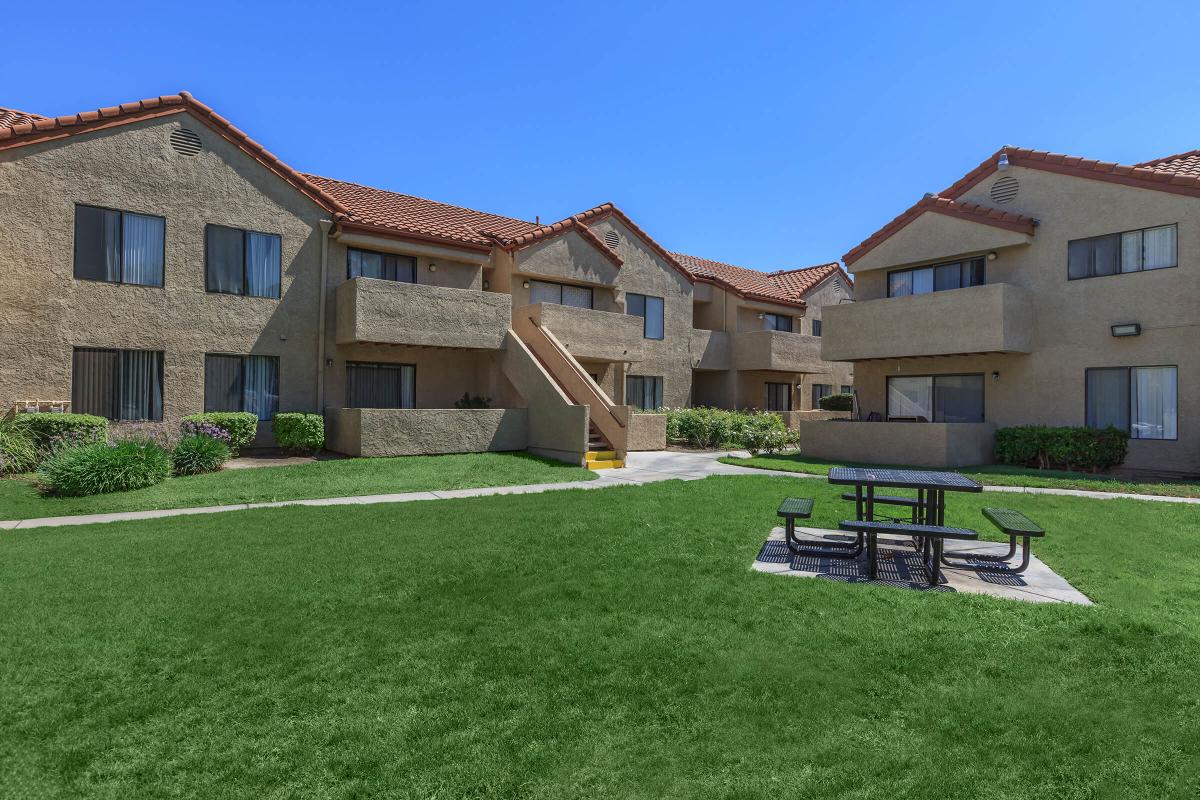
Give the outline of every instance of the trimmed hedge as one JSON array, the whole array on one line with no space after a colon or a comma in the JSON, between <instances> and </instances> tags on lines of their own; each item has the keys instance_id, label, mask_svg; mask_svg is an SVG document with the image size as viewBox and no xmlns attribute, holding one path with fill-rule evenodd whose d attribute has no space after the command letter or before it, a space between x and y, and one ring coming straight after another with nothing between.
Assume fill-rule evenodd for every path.
<instances>
[{"instance_id":1,"label":"trimmed hedge","mask_svg":"<svg viewBox=\"0 0 1200 800\"><path fill-rule=\"evenodd\" d=\"M110 423L105 418L88 414L64 413L26 413L16 415L11 422L12 429L22 433L32 441L42 460L61 448L107 441Z\"/></svg>"},{"instance_id":2,"label":"trimmed hedge","mask_svg":"<svg viewBox=\"0 0 1200 800\"><path fill-rule=\"evenodd\" d=\"M11 423L0 423L0 474L6 474L30 472L36 468L40 460L38 450L33 440L23 431L14 427Z\"/></svg>"},{"instance_id":3,"label":"trimmed hedge","mask_svg":"<svg viewBox=\"0 0 1200 800\"><path fill-rule=\"evenodd\" d=\"M275 414L273 420L274 437L278 446L290 451L309 453L319 452L324 446L325 442L324 418L321 414L309 413L286 412Z\"/></svg>"},{"instance_id":4,"label":"trimmed hedge","mask_svg":"<svg viewBox=\"0 0 1200 800\"><path fill-rule=\"evenodd\" d=\"M819 399L818 405L821 410L832 411L853 411L853 394L847 393L840 393L825 396Z\"/></svg>"},{"instance_id":5,"label":"trimmed hedge","mask_svg":"<svg viewBox=\"0 0 1200 800\"><path fill-rule=\"evenodd\" d=\"M172 465L170 455L164 448L152 441L129 440L110 444L102 442L63 448L44 462L38 472L39 485L45 493L63 496L85 496L144 488L161 482L170 476Z\"/></svg>"},{"instance_id":6,"label":"trimmed hedge","mask_svg":"<svg viewBox=\"0 0 1200 800\"><path fill-rule=\"evenodd\" d=\"M1128 432L1112 427L1100 430L1084 427L1019 426L1000 429L996 431L994 454L999 463L1043 469L1064 469L1097 472L1117 466L1124 461L1128 448Z\"/></svg>"},{"instance_id":7,"label":"trimmed hedge","mask_svg":"<svg viewBox=\"0 0 1200 800\"><path fill-rule=\"evenodd\" d=\"M207 430L203 426L211 426L222 429L227 435L230 449L235 453L252 442L256 436L259 418L252 412L207 412L184 417L181 426L184 435L203 434L212 436L212 432Z\"/></svg>"},{"instance_id":8,"label":"trimmed hedge","mask_svg":"<svg viewBox=\"0 0 1200 800\"><path fill-rule=\"evenodd\" d=\"M175 447L171 454L173 469L176 475L193 475L217 471L232 456L229 447L223 440L204 434L193 434L184 437Z\"/></svg>"},{"instance_id":9,"label":"trimmed hedge","mask_svg":"<svg viewBox=\"0 0 1200 800\"><path fill-rule=\"evenodd\" d=\"M779 415L767 412L733 411L705 407L666 409L667 440L671 442L697 448L709 449L725 446L742 447L756 454L761 451L772 452L797 444L797 432L789 429Z\"/></svg>"}]
</instances>

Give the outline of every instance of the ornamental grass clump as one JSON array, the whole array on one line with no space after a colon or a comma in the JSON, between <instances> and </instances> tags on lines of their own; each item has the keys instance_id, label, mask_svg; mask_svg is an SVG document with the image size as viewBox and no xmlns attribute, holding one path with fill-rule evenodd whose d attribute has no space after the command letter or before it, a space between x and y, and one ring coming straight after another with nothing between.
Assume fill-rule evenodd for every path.
<instances>
[{"instance_id":1,"label":"ornamental grass clump","mask_svg":"<svg viewBox=\"0 0 1200 800\"><path fill-rule=\"evenodd\" d=\"M201 474L220 470L232 454L227 442L217 437L201 433L184 436L173 449L171 456L174 473L181 476Z\"/></svg>"},{"instance_id":2,"label":"ornamental grass clump","mask_svg":"<svg viewBox=\"0 0 1200 800\"><path fill-rule=\"evenodd\" d=\"M10 423L0 423L0 474L12 474L29 472L36 468L40 460L38 450L32 438Z\"/></svg>"},{"instance_id":3,"label":"ornamental grass clump","mask_svg":"<svg viewBox=\"0 0 1200 800\"><path fill-rule=\"evenodd\" d=\"M150 436L135 436L120 441L87 443L61 449L44 462L38 470L38 484L44 493L60 496L84 496L141 489L161 482L171 475L172 464L169 452Z\"/></svg>"}]
</instances>

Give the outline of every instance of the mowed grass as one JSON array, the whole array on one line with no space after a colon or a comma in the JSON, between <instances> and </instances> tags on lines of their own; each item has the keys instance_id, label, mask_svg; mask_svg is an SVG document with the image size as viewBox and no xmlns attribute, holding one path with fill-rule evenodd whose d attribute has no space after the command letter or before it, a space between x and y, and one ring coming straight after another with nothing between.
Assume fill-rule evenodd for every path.
<instances>
[{"instance_id":1,"label":"mowed grass","mask_svg":"<svg viewBox=\"0 0 1200 800\"><path fill-rule=\"evenodd\" d=\"M1003 465L978 465L954 470L971 477L986 485L1071 489L1181 497L1200 497L1200 482L1134 481L1112 478L1083 472L1051 470L1039 470ZM729 456L718 459L724 463L768 470L827 475L830 468L840 466L890 466L886 465L837 462L784 453L746 458Z\"/></svg>"},{"instance_id":2,"label":"mowed grass","mask_svg":"<svg viewBox=\"0 0 1200 800\"><path fill-rule=\"evenodd\" d=\"M1051 605L764 575L749 569L785 494L816 497L816 525L832 526L849 512L836 487L812 480L733 476L608 489L344 508L286 508L1 534L0 795L101 797L728 798L1194 798L1200 783L1200 513L1180 504L1030 495L952 495L948 524L980 526L985 503L1018 507L1050 530L1035 551L1099 604L1094 607Z\"/></svg>"},{"instance_id":3,"label":"mowed grass","mask_svg":"<svg viewBox=\"0 0 1200 800\"><path fill-rule=\"evenodd\" d=\"M394 493L587 480L597 477L592 471L522 453L477 453L473 454L328 460L299 465L226 470L202 475L171 478L158 485L134 491L75 498L49 497L39 494L30 476L0 481L0 520L24 519L84 514Z\"/></svg>"}]
</instances>

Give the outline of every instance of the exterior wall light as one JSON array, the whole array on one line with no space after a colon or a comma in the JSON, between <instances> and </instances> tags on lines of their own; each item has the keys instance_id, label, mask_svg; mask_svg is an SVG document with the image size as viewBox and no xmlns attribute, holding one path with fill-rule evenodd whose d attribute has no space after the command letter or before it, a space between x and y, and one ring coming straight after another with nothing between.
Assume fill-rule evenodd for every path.
<instances>
[{"instance_id":1,"label":"exterior wall light","mask_svg":"<svg viewBox=\"0 0 1200 800\"><path fill-rule=\"evenodd\" d=\"M482 287L485 291L486 290L490 288L490 282L486 279L482 281Z\"/></svg>"},{"instance_id":2,"label":"exterior wall light","mask_svg":"<svg viewBox=\"0 0 1200 800\"><path fill-rule=\"evenodd\" d=\"M998 382L1000 378L1000 373L997 371L992 371L991 375L993 382Z\"/></svg>"},{"instance_id":3,"label":"exterior wall light","mask_svg":"<svg viewBox=\"0 0 1200 800\"><path fill-rule=\"evenodd\" d=\"M765 318L765 314L761 312L756 315L759 320L763 320Z\"/></svg>"},{"instance_id":4,"label":"exterior wall light","mask_svg":"<svg viewBox=\"0 0 1200 800\"><path fill-rule=\"evenodd\" d=\"M526 289L530 289L530 282L526 280L522 282L522 287Z\"/></svg>"},{"instance_id":5,"label":"exterior wall light","mask_svg":"<svg viewBox=\"0 0 1200 800\"><path fill-rule=\"evenodd\" d=\"M1128 323L1124 324L1115 324L1110 327L1112 337L1118 337L1139 336L1141 332L1141 328L1140 323Z\"/></svg>"},{"instance_id":6,"label":"exterior wall light","mask_svg":"<svg viewBox=\"0 0 1200 800\"><path fill-rule=\"evenodd\" d=\"M428 270L431 272L436 272L438 266L434 263L430 263L428 266Z\"/></svg>"},{"instance_id":7,"label":"exterior wall light","mask_svg":"<svg viewBox=\"0 0 1200 800\"><path fill-rule=\"evenodd\" d=\"M986 258L989 261L995 261L997 258L997 254L994 252L987 253Z\"/></svg>"}]
</instances>

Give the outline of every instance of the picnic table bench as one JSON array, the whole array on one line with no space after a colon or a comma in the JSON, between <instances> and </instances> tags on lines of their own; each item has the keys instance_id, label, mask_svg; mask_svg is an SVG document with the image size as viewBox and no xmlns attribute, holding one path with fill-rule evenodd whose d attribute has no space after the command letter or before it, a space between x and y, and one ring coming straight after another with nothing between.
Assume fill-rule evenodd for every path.
<instances>
[{"instance_id":1,"label":"picnic table bench","mask_svg":"<svg viewBox=\"0 0 1200 800\"><path fill-rule=\"evenodd\" d=\"M1021 573L1028 567L1030 559L1030 539L1035 537L1040 538L1045 536L1046 531L1018 510L1001 508L982 508L982 514L1010 539L1008 552L1003 555L982 555L962 553L946 553L942 555L942 564L960 569L972 569L978 572L990 572ZM1015 556L1018 538L1022 539L1022 562L1013 568L1006 563ZM997 566L973 566L954 562L949 559L967 559L985 562L993 562Z\"/></svg>"},{"instance_id":2,"label":"picnic table bench","mask_svg":"<svg viewBox=\"0 0 1200 800\"><path fill-rule=\"evenodd\" d=\"M978 539L978 533L972 529L937 525L907 523L900 521L844 520L838 526L843 530L852 531L866 536L868 553L869 577L873 580L877 578L877 535L882 534L894 534L914 537L917 541L931 586L939 583L944 544L946 539L972 541Z\"/></svg>"}]
</instances>

